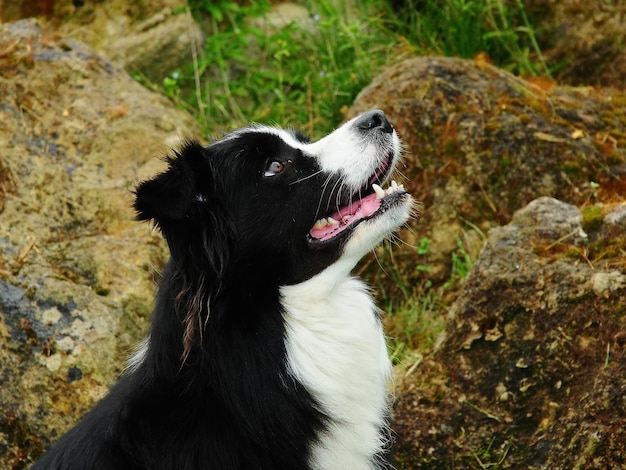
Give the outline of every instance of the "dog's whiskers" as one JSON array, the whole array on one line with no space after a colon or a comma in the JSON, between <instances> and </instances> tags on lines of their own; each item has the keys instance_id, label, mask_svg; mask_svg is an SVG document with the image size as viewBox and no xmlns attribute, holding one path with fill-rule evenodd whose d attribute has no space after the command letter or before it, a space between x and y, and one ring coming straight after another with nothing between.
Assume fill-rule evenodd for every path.
<instances>
[{"instance_id":1,"label":"dog's whiskers","mask_svg":"<svg viewBox=\"0 0 626 470\"><path fill-rule=\"evenodd\" d=\"M338 213L341 207L341 202L342 192L344 191L345 185L342 177L342 179L341 184L339 188L335 197L335 208Z\"/></svg>"},{"instance_id":2,"label":"dog's whiskers","mask_svg":"<svg viewBox=\"0 0 626 470\"><path fill-rule=\"evenodd\" d=\"M322 170L319 170L309 175L289 183L290 186L299 183L308 179L316 176L321 173L322 173Z\"/></svg>"},{"instance_id":3,"label":"dog's whiskers","mask_svg":"<svg viewBox=\"0 0 626 470\"><path fill-rule=\"evenodd\" d=\"M380 268L383 273L387 276L389 276L389 273L386 271L379 258L376 250L372 250L373 256L377 264Z\"/></svg>"},{"instance_id":4,"label":"dog's whiskers","mask_svg":"<svg viewBox=\"0 0 626 470\"><path fill-rule=\"evenodd\" d=\"M329 174L322 186L322 190L320 196L320 197L316 211L316 219L320 215L320 211L322 203L324 198L324 194L325 194L332 177L333 176ZM332 195L332 191L331 189L331 193Z\"/></svg>"},{"instance_id":5,"label":"dog's whiskers","mask_svg":"<svg viewBox=\"0 0 626 470\"><path fill-rule=\"evenodd\" d=\"M333 186L329 195L329 196L326 208L326 212L329 212L331 207L332 202L331 201L331 196L337 187L339 187L339 190L337 194L338 196L343 184L343 182L344 178L342 177L337 180ZM338 200L336 200L335 203L338 204Z\"/></svg>"}]
</instances>

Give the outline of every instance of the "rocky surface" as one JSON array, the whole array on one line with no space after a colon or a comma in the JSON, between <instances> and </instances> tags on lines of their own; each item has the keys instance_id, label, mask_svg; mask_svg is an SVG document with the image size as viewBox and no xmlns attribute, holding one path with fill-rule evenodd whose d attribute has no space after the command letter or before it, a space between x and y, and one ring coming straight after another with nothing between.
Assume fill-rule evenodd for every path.
<instances>
[{"instance_id":1,"label":"rocky surface","mask_svg":"<svg viewBox=\"0 0 626 470\"><path fill-rule=\"evenodd\" d=\"M117 377L137 340L145 334L154 292L155 281L167 253L157 234L147 225L135 222L131 207L133 185L162 168L160 157L183 138L202 135L195 121L165 99L141 87L129 75L82 44L69 39L48 37L34 19L0 25L0 122L0 350L0 468L21 468L88 409Z\"/></svg>"},{"instance_id":2,"label":"rocky surface","mask_svg":"<svg viewBox=\"0 0 626 470\"><path fill-rule=\"evenodd\" d=\"M623 468L626 463L626 332L626 283L624 249L626 222L626 205L622 203L593 206L593 212L543 196L516 213L509 224L492 230L461 295L451 308L444 337L435 353L404 377L399 388L396 406L399 468L419 469L470 468L583 469Z\"/></svg>"},{"instance_id":3,"label":"rocky surface","mask_svg":"<svg viewBox=\"0 0 626 470\"><path fill-rule=\"evenodd\" d=\"M525 9L536 25L536 34L539 45L554 76L560 82L575 85L598 85L615 87L623 90L625 85L626 64L626 5L622 2L584 2L580 1L566 2L551 0L529 0L524 2Z\"/></svg>"}]
</instances>

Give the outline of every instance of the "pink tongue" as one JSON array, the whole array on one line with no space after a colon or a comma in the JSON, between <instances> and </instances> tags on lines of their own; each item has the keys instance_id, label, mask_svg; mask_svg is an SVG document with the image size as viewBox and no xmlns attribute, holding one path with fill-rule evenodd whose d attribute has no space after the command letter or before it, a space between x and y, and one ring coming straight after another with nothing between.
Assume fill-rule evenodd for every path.
<instances>
[{"instance_id":1,"label":"pink tongue","mask_svg":"<svg viewBox=\"0 0 626 470\"><path fill-rule=\"evenodd\" d=\"M337 212L330 216L339 222L339 224L331 225L321 228L312 228L309 233L315 239L323 241L328 240L336 236L352 224L357 221L371 216L380 208L381 200L377 200L375 194L371 194L361 199L353 202L347 206L343 207ZM352 216L346 221L341 220L348 215Z\"/></svg>"}]
</instances>

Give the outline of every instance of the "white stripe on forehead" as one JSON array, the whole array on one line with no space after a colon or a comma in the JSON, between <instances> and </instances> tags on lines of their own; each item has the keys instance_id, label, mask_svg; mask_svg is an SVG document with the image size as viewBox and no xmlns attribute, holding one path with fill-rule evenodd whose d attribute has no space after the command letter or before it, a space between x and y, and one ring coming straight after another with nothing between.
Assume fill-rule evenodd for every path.
<instances>
[{"instance_id":1,"label":"white stripe on forehead","mask_svg":"<svg viewBox=\"0 0 626 470\"><path fill-rule=\"evenodd\" d=\"M228 140L239 137L239 136L252 133L257 134L268 134L277 136L287 144L293 148L299 149L304 151L306 147L312 145L309 143L305 143L298 140L291 131L276 127L259 124L252 124L250 126L236 130L226 136L221 140Z\"/></svg>"},{"instance_id":2,"label":"white stripe on forehead","mask_svg":"<svg viewBox=\"0 0 626 470\"><path fill-rule=\"evenodd\" d=\"M226 136L224 140L228 140L248 134L267 134L276 136L292 148L300 150L309 157L315 158L323 171L327 173L334 173L339 172L343 177L343 183L357 191L380 164L384 155L388 154L392 156L393 164L399 157L400 142L394 130L384 141L358 131L353 125L354 118L324 137L312 143L302 142L290 131L281 128L256 124L236 131Z\"/></svg>"},{"instance_id":3,"label":"white stripe on forehead","mask_svg":"<svg viewBox=\"0 0 626 470\"><path fill-rule=\"evenodd\" d=\"M294 131L288 130L278 127L254 123L247 127L237 130L226 136L227 139L248 133L258 133L275 135L285 142L285 143L293 148L301 150L311 154L316 154L315 150L319 147L320 142L327 141L331 136L336 135L343 130L347 130L353 121L359 117L350 120L329 134L314 142L303 142L298 140L294 134Z\"/></svg>"}]
</instances>

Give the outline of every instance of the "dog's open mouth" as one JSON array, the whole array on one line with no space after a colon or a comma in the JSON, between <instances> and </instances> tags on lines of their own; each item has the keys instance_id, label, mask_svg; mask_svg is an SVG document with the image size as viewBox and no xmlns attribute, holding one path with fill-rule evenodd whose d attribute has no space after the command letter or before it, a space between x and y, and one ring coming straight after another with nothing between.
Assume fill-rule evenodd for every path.
<instances>
[{"instance_id":1,"label":"dog's open mouth","mask_svg":"<svg viewBox=\"0 0 626 470\"><path fill-rule=\"evenodd\" d=\"M387 189L383 189L378 183L382 184L388 173L391 157L387 156L381 165L368 180L368 184L354 195L348 203L329 215L317 220L308 234L314 242L327 242L333 240L348 229L353 228L361 222L372 218L379 213L381 213L397 199L406 193L403 186L393 181Z\"/></svg>"}]
</instances>

